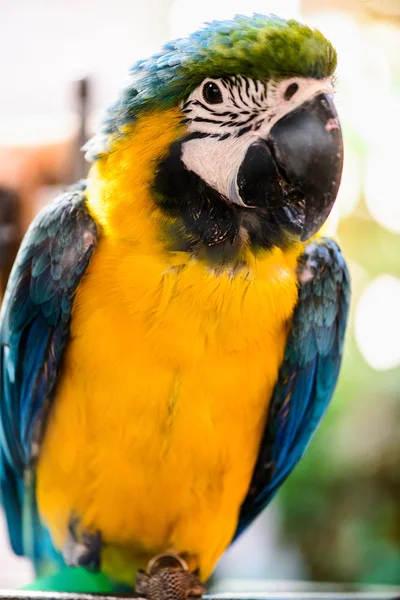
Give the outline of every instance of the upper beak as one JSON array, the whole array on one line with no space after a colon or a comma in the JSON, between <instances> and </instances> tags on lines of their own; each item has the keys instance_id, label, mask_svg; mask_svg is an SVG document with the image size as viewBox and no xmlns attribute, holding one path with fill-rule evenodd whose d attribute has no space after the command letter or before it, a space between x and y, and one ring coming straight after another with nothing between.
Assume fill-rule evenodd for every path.
<instances>
[{"instance_id":1,"label":"upper beak","mask_svg":"<svg viewBox=\"0 0 400 600\"><path fill-rule=\"evenodd\" d=\"M319 94L284 116L272 127L266 140L259 140L251 145L239 170L237 182L240 196L246 205L271 207L278 216L278 222L304 242L318 231L327 218L334 204L340 184L343 162L343 142L339 120L332 98L329 94Z\"/></svg>"}]
</instances>

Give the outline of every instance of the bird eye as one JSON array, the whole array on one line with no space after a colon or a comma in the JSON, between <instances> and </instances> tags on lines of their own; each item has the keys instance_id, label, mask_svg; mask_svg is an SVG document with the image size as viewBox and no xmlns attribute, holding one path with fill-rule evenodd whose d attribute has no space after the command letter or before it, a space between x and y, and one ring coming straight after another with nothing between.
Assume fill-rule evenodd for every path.
<instances>
[{"instance_id":1,"label":"bird eye","mask_svg":"<svg viewBox=\"0 0 400 600\"><path fill-rule=\"evenodd\" d=\"M299 88L299 86L297 83L293 83L289 85L285 91L284 95L284 99L288 101L292 98Z\"/></svg>"},{"instance_id":2,"label":"bird eye","mask_svg":"<svg viewBox=\"0 0 400 600\"><path fill-rule=\"evenodd\" d=\"M202 90L203 99L210 104L218 104L223 102L223 99L221 91L219 87L215 82L210 81L205 83Z\"/></svg>"}]
</instances>

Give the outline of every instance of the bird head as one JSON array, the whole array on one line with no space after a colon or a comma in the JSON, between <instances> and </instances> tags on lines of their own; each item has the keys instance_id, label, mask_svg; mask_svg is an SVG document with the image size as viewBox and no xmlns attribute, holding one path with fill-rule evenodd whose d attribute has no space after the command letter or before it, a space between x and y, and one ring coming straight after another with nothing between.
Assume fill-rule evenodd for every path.
<instances>
[{"instance_id":1,"label":"bird head","mask_svg":"<svg viewBox=\"0 0 400 600\"><path fill-rule=\"evenodd\" d=\"M328 217L337 195L342 172L343 148L341 129L333 98L333 76L336 65L336 51L320 32L292 20L284 20L274 16L253 15L253 17L237 16L232 21L213 22L186 38L170 42L157 54L136 64L131 71L130 80L117 102L110 108L101 130L88 146L89 158L97 160L110 155L127 136L134 136L141 121L150 115L174 113L174 136L152 156L152 175L149 188L158 208L174 226L172 237L178 238L182 248L240 246L244 244L253 248L288 247L292 242L306 241L318 231ZM160 128L151 135L162 136L164 125L160 120Z\"/></svg>"}]
</instances>

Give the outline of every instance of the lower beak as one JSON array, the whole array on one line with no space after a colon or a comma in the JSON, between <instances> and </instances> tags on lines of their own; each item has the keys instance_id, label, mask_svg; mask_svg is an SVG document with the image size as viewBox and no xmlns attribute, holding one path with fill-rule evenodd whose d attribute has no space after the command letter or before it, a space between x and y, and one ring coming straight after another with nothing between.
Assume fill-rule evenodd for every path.
<instances>
[{"instance_id":1,"label":"lower beak","mask_svg":"<svg viewBox=\"0 0 400 600\"><path fill-rule=\"evenodd\" d=\"M291 234L305 242L319 230L327 218L334 204L340 184L343 162L343 143L339 119L331 97L327 94L320 94L286 115L273 126L266 140L259 139L250 146L239 170L237 181L240 197L245 205L269 208L276 216L276 221Z\"/></svg>"}]
</instances>

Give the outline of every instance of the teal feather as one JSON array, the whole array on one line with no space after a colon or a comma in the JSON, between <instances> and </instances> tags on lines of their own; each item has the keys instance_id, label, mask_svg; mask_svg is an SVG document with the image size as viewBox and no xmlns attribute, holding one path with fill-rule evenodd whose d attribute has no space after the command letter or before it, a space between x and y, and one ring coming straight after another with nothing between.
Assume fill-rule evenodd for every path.
<instances>
[{"instance_id":1,"label":"teal feather","mask_svg":"<svg viewBox=\"0 0 400 600\"><path fill-rule=\"evenodd\" d=\"M350 297L350 285L347 267L336 243L327 238L309 243L299 265L299 277L300 283L299 296L286 346L285 355L271 402L268 418L249 492L241 508L239 522L235 537L242 532L271 500L280 486L301 458L331 400L339 373ZM301 283L303 272L312 277Z\"/></svg>"},{"instance_id":2,"label":"teal feather","mask_svg":"<svg viewBox=\"0 0 400 600\"><path fill-rule=\"evenodd\" d=\"M40 522L36 505L34 469L32 469L32 441L43 421L47 407L47 402L51 401L68 335L73 298L81 277L88 265L97 240L96 226L88 213L83 193L77 191L63 195L38 215L25 236L12 271L1 311L0 340L0 488L12 547L17 554L30 556L39 570L62 563L62 559L54 549L48 532Z\"/></svg>"}]
</instances>

